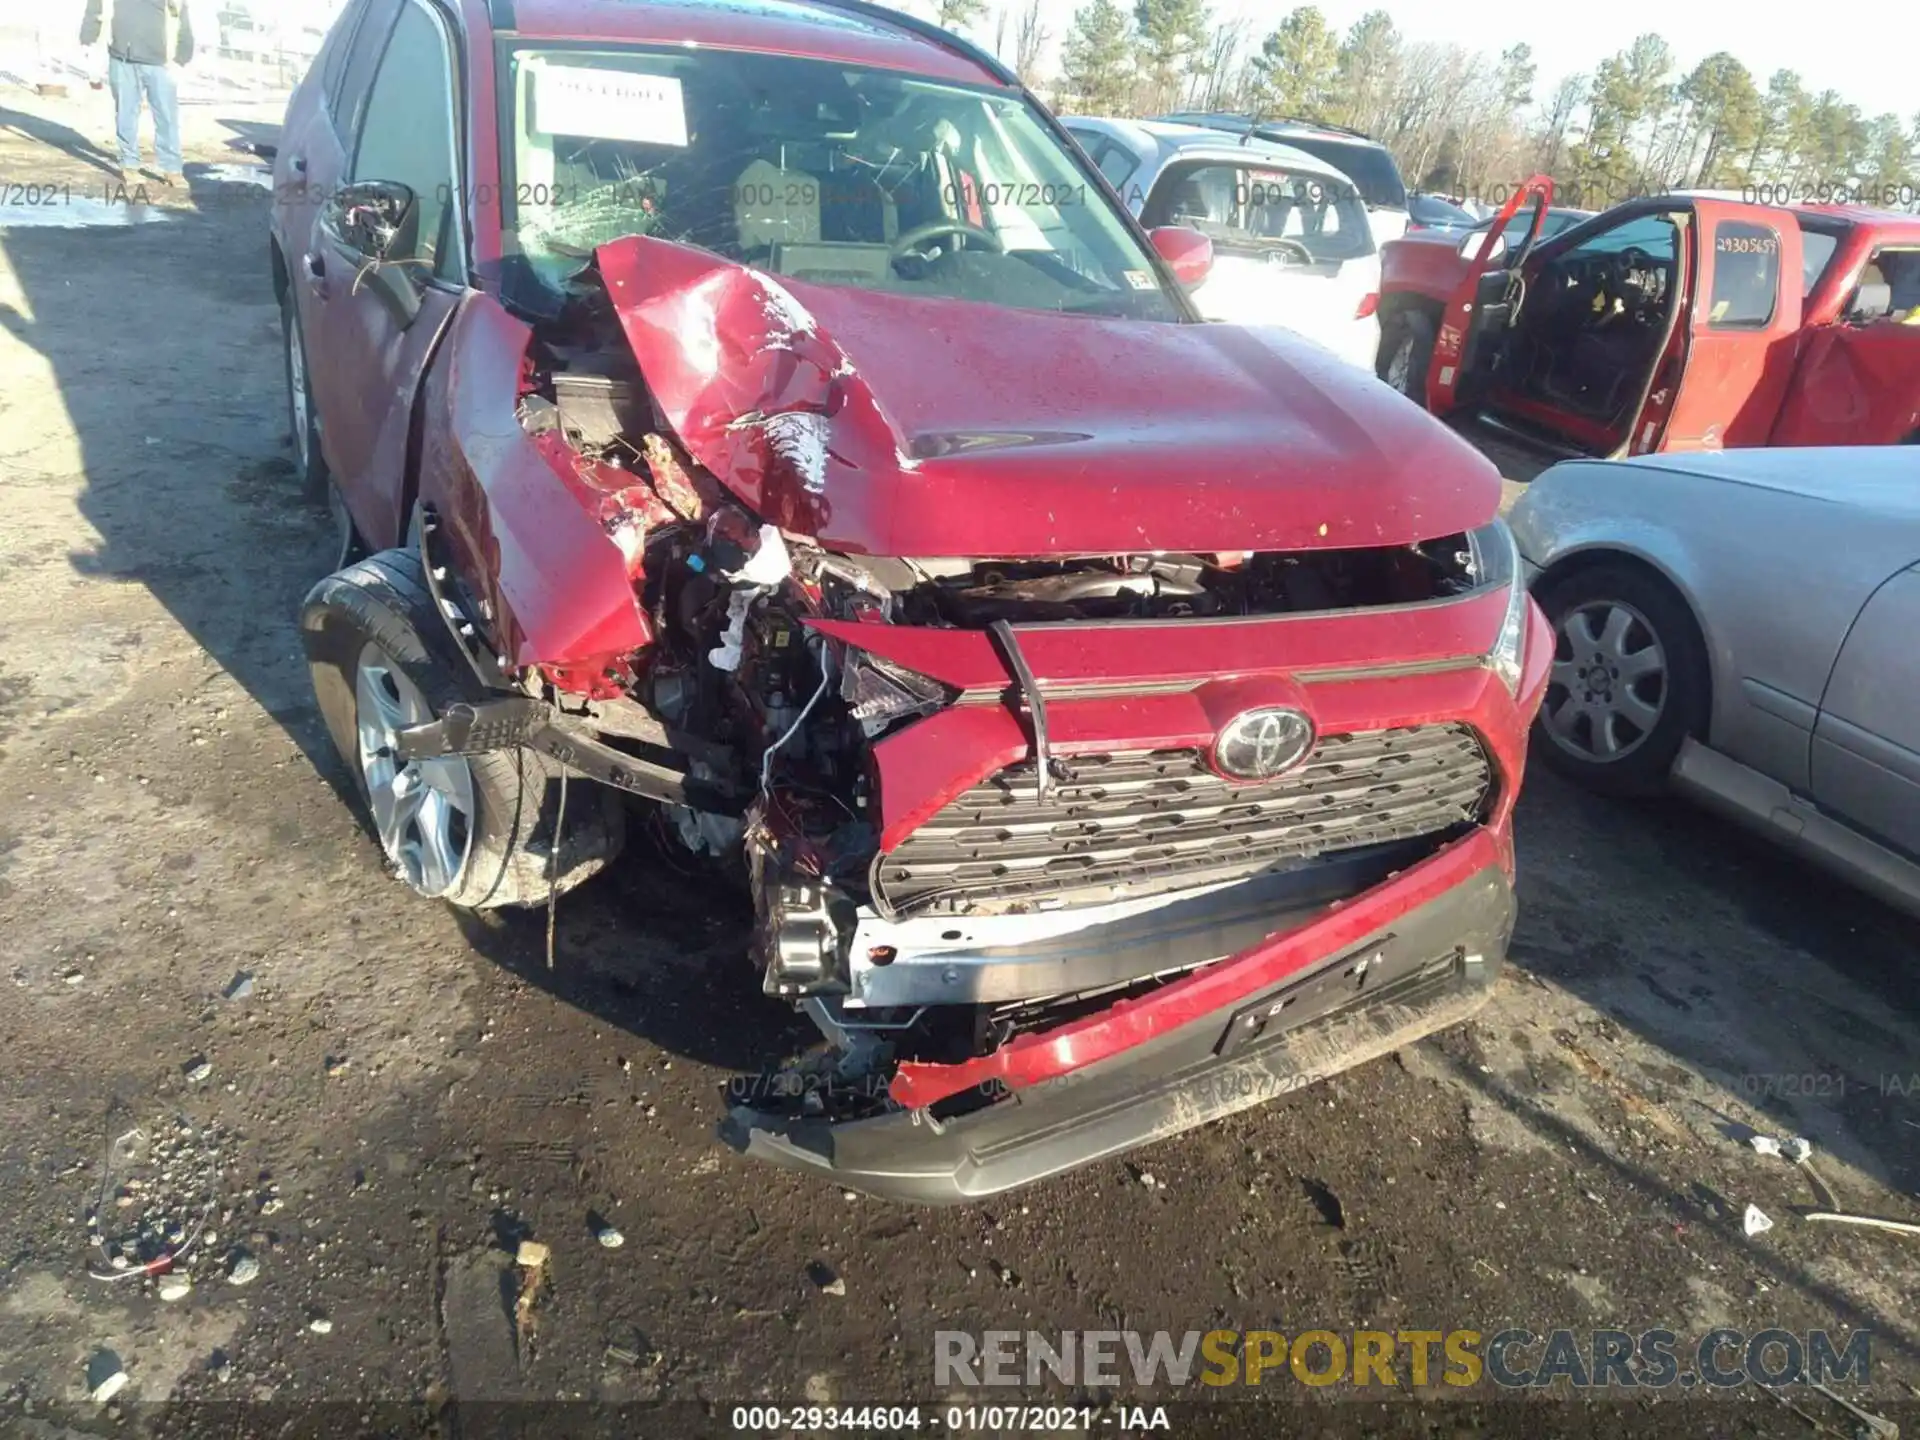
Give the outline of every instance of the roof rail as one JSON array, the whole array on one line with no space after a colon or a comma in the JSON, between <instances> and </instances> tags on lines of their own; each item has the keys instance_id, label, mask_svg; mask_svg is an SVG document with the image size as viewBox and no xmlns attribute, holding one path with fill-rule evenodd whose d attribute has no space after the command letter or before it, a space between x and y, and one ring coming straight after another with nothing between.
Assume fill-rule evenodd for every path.
<instances>
[{"instance_id":1,"label":"roof rail","mask_svg":"<svg viewBox=\"0 0 1920 1440\"><path fill-rule=\"evenodd\" d=\"M804 0L819 9L836 10L902 29L979 65L1003 84L1018 87L1022 85L1018 75L996 57L962 37L931 22L890 7L865 0Z\"/></svg>"},{"instance_id":2,"label":"roof rail","mask_svg":"<svg viewBox=\"0 0 1920 1440\"><path fill-rule=\"evenodd\" d=\"M1268 116L1261 119L1259 124L1292 124L1312 127L1372 141L1373 137L1366 132L1357 128L1313 117L1293 116Z\"/></svg>"},{"instance_id":3,"label":"roof rail","mask_svg":"<svg viewBox=\"0 0 1920 1440\"><path fill-rule=\"evenodd\" d=\"M1159 118L1177 123L1196 123L1196 119L1208 128L1235 128L1251 135L1263 126L1296 125L1345 134L1373 142L1373 137L1360 129L1307 116L1279 115L1260 115L1248 112L1216 112L1186 111L1173 113Z\"/></svg>"}]
</instances>

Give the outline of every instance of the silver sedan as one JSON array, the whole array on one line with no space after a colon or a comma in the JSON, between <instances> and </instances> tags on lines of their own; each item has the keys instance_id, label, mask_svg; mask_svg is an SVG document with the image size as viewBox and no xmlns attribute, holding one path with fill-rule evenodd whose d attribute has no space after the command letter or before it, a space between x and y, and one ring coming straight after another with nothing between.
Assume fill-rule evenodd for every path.
<instances>
[{"instance_id":1,"label":"silver sedan","mask_svg":"<svg viewBox=\"0 0 1920 1440\"><path fill-rule=\"evenodd\" d=\"M1559 463L1535 480L1510 516L1534 594L1555 629L1556 651L1549 690L1535 728L1533 752L1551 767L1599 791L1639 795L1671 786L1771 836L1913 913L1920 913L1920 447L1757 450Z\"/></svg>"}]
</instances>

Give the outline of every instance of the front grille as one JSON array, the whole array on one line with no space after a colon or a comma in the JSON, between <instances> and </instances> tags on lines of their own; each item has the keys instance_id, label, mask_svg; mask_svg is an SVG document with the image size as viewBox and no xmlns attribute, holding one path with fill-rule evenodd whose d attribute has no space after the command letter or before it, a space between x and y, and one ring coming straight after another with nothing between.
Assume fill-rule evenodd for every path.
<instances>
[{"instance_id":1,"label":"front grille","mask_svg":"<svg viewBox=\"0 0 1920 1440\"><path fill-rule=\"evenodd\" d=\"M1056 779L1043 805L1037 800L1032 762L1011 766L963 793L873 864L875 898L891 913L982 913L1099 903L1237 879L1329 853L1438 834L1479 819L1493 788L1488 757L1474 733L1464 725L1446 724L1322 736L1305 765L1273 781L1235 786L1214 772L1194 750L1140 751L1070 757L1071 779Z\"/></svg>"}]
</instances>

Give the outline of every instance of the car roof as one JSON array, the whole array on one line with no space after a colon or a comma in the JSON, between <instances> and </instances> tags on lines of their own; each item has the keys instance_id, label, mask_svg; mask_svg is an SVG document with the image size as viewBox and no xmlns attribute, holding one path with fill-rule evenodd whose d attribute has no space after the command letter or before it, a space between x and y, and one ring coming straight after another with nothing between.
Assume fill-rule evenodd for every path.
<instances>
[{"instance_id":1,"label":"car roof","mask_svg":"<svg viewBox=\"0 0 1920 1440\"><path fill-rule=\"evenodd\" d=\"M1183 111L1174 113L1181 116L1192 115L1197 118L1192 122L1229 133L1251 133L1259 131L1275 131L1385 150L1385 145L1364 132L1346 127L1301 117L1285 116L1262 118L1240 113Z\"/></svg>"},{"instance_id":2,"label":"car roof","mask_svg":"<svg viewBox=\"0 0 1920 1440\"><path fill-rule=\"evenodd\" d=\"M533 40L575 39L755 51L912 72L930 78L1001 85L1018 83L1001 64L966 41L920 19L857 0L489 0L495 29Z\"/></svg>"},{"instance_id":3,"label":"car roof","mask_svg":"<svg viewBox=\"0 0 1920 1440\"><path fill-rule=\"evenodd\" d=\"M1833 219L1875 230L1891 237L1906 240L1920 240L1920 215L1855 205L1827 204L1805 204L1788 207L1797 215Z\"/></svg>"},{"instance_id":4,"label":"car roof","mask_svg":"<svg viewBox=\"0 0 1920 1440\"><path fill-rule=\"evenodd\" d=\"M1263 161L1352 185L1350 178L1329 162L1287 145L1255 138L1244 141L1223 139L1223 131L1184 123L1099 117L1063 116L1060 123L1070 128L1092 129L1124 142L1140 156L1159 160L1204 158L1231 161Z\"/></svg>"},{"instance_id":5,"label":"car roof","mask_svg":"<svg viewBox=\"0 0 1920 1440\"><path fill-rule=\"evenodd\" d=\"M1813 500L1849 506L1902 524L1920 522L1920 446L1855 446L1849 447L1760 448L1642 456L1610 461L1575 461L1563 463L1595 472L1589 477L1595 484L1607 484L1607 472L1623 466L1677 473L1703 479L1797 495ZM1916 354L1920 356L1920 330L1913 336Z\"/></svg>"}]
</instances>

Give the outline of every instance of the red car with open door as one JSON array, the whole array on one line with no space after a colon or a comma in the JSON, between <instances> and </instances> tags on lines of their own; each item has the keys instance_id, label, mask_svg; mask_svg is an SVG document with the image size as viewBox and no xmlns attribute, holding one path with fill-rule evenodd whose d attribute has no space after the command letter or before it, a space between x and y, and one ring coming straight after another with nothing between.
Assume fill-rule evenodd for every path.
<instances>
[{"instance_id":1,"label":"red car with open door","mask_svg":"<svg viewBox=\"0 0 1920 1440\"><path fill-rule=\"evenodd\" d=\"M1520 186L1495 224L1466 242L1412 235L1383 248L1381 378L1439 415L1476 415L1554 448L1604 455L1766 446L1899 443L1920 437L1920 257L1920 218L1849 207L1780 207L1690 194L1637 199L1546 239L1540 235L1553 183L1538 175Z\"/></svg>"}]
</instances>

